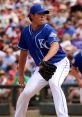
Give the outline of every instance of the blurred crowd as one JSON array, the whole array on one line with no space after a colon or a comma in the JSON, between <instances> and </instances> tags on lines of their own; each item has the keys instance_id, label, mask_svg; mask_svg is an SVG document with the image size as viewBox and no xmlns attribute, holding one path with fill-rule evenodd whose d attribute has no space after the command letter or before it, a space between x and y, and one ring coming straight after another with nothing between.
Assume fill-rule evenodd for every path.
<instances>
[{"instance_id":1,"label":"blurred crowd","mask_svg":"<svg viewBox=\"0 0 82 117\"><path fill-rule=\"evenodd\" d=\"M5 84L13 84L18 77L18 64L20 51L17 47L17 43L18 44L21 32L24 26L28 26L30 23L30 21L28 17L29 9L30 8L32 4L39 3L44 5L45 7L45 8L49 9L50 13L47 17L46 19L48 23L54 27L57 32L58 35L60 40L60 43L63 48L66 52L71 63L73 59L73 57L78 51L82 50L82 0L0 0L0 84L4 85ZM32 58L28 52L28 56L25 68L25 76L28 76L29 79L30 77L34 71L36 66ZM75 77L69 72L69 74L65 83L76 83ZM2 90L0 90L0 95L1 93L3 94ZM77 95L78 93L76 92L75 94Z\"/></svg>"}]
</instances>

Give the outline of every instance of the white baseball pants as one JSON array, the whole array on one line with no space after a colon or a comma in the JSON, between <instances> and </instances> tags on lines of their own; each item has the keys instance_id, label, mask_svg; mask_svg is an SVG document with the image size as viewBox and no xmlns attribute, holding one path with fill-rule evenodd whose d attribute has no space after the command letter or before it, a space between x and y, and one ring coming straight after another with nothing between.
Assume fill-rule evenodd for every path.
<instances>
[{"instance_id":1,"label":"white baseball pants","mask_svg":"<svg viewBox=\"0 0 82 117\"><path fill-rule=\"evenodd\" d=\"M38 71L40 69L38 68L37 67L34 73L26 85L23 91L20 95L17 102L15 116L13 117L25 117L29 102L32 97L44 87L47 85L49 85L53 96L53 100L54 102L55 108L57 115L57 117L68 117L68 111L65 97L63 92L61 88L61 86L64 80L68 74L70 67L69 60L65 57L64 59L59 62L55 63L56 67L57 65L57 69L56 71L52 77L49 81L47 81L40 75Z\"/></svg>"}]
</instances>

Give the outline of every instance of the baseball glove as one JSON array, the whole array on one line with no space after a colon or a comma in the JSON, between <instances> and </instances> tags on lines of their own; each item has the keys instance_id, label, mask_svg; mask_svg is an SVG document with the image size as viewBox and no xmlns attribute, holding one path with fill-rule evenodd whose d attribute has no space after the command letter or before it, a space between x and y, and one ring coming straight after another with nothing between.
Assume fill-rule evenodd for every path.
<instances>
[{"instance_id":1,"label":"baseball glove","mask_svg":"<svg viewBox=\"0 0 82 117\"><path fill-rule=\"evenodd\" d=\"M52 64L47 61L43 61L40 63L40 67L39 72L44 79L48 81L52 76L56 70L58 68L56 66Z\"/></svg>"}]
</instances>

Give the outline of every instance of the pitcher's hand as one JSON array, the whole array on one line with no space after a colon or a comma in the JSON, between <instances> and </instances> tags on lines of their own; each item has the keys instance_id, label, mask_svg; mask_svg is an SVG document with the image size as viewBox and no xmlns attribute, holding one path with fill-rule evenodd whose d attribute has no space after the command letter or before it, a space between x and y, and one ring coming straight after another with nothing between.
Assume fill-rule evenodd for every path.
<instances>
[{"instance_id":1,"label":"pitcher's hand","mask_svg":"<svg viewBox=\"0 0 82 117\"><path fill-rule=\"evenodd\" d=\"M20 78L19 76L19 81L18 79L20 87L19 92L21 93L23 90L25 86L24 79L25 78L21 76Z\"/></svg>"}]
</instances>

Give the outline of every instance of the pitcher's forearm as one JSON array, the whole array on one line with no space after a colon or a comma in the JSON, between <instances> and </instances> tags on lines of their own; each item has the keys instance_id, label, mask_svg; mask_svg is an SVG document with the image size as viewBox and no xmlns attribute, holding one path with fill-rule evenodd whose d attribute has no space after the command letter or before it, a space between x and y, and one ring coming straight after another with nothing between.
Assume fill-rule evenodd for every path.
<instances>
[{"instance_id":1,"label":"pitcher's forearm","mask_svg":"<svg viewBox=\"0 0 82 117\"><path fill-rule=\"evenodd\" d=\"M59 48L59 46L58 42L53 42L51 45L51 47L47 54L43 59L43 61L47 61L53 57L57 52Z\"/></svg>"}]
</instances>

